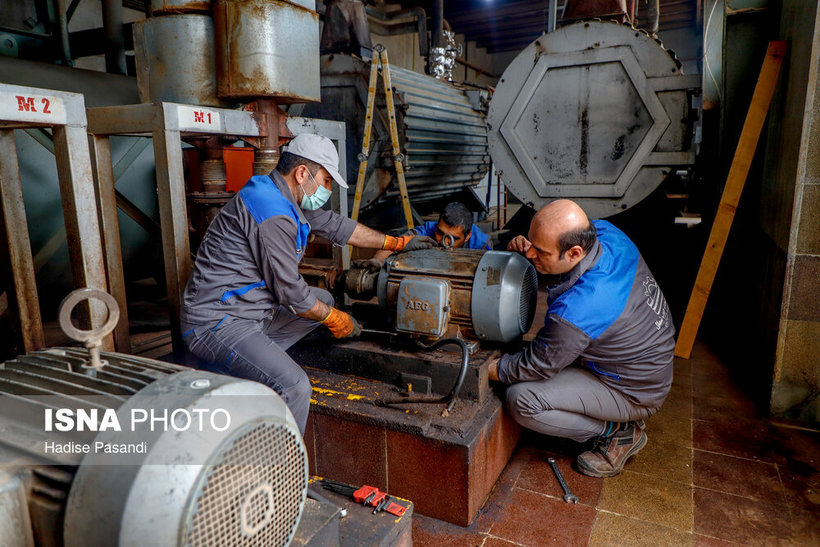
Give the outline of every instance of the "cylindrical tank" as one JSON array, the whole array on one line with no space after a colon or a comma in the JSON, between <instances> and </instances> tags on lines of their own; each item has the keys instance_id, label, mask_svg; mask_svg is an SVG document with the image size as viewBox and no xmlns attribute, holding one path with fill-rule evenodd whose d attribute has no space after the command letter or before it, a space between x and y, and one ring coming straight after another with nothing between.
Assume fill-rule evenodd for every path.
<instances>
[{"instance_id":1,"label":"cylindrical tank","mask_svg":"<svg viewBox=\"0 0 820 547\"><path fill-rule=\"evenodd\" d=\"M508 342L527 332L532 324L537 302L537 274L532 264L519 254L502 251L483 251L459 249L432 249L395 254L387 259L375 283L380 306L388 311L395 321L396 330L432 338L450 337L460 331L462 336L490 341ZM347 287L369 288L374 284L363 279L357 283L348 283Z\"/></svg>"},{"instance_id":2,"label":"cylindrical tank","mask_svg":"<svg viewBox=\"0 0 820 547\"><path fill-rule=\"evenodd\" d=\"M150 0L151 15L173 14L192 13L207 13L211 7L211 0Z\"/></svg>"},{"instance_id":3,"label":"cylindrical tank","mask_svg":"<svg viewBox=\"0 0 820 547\"><path fill-rule=\"evenodd\" d=\"M277 394L262 384L123 354L101 353L106 366L88 375L86 350L54 347L0 364L0 460L8 464L3 470L22 479L28 504L0 505L0 521L30 522L37 544L74 546L201 545L250 545L255 546L286 545L292 537L304 507L308 481L307 453L299 431L285 403Z\"/></svg>"},{"instance_id":4,"label":"cylindrical tank","mask_svg":"<svg viewBox=\"0 0 820 547\"><path fill-rule=\"evenodd\" d=\"M185 14L154 17L134 23L134 43L138 85L141 102L156 102L160 101L222 107L230 106L229 102L224 101L217 97L216 57L214 47L214 29L213 20L209 15Z\"/></svg>"},{"instance_id":5,"label":"cylindrical tank","mask_svg":"<svg viewBox=\"0 0 820 547\"><path fill-rule=\"evenodd\" d=\"M476 97L472 102L466 91L446 82L392 65L390 69L393 84L401 152L405 158L405 175L411 203L437 200L479 183L485 176L489 167L486 119L475 89L469 92ZM345 121L347 142L347 180L356 182L363 134L370 63L349 55L333 54L321 58L322 88L322 103L303 106L293 112L304 116ZM392 150L382 84L378 81L376 105L380 112L374 116L368 169L369 173L362 200L362 207L367 208L385 197L395 196L398 192L392 160ZM355 191L355 184L350 184L350 194Z\"/></svg>"},{"instance_id":6,"label":"cylindrical tank","mask_svg":"<svg viewBox=\"0 0 820 547\"><path fill-rule=\"evenodd\" d=\"M316 101L320 100L319 69L319 22L314 0L216 0L213 13L216 36L218 95L226 99L273 97L279 102L295 102Z\"/></svg>"},{"instance_id":7,"label":"cylindrical tank","mask_svg":"<svg viewBox=\"0 0 820 547\"><path fill-rule=\"evenodd\" d=\"M687 91L700 85L700 80L684 77L676 58L657 41L640 30L614 22L586 21L566 26L540 37L521 52L506 69L492 98L488 118L490 127L489 144L492 157L504 183L524 203L537 209L556 197L576 200L591 217L607 217L635 205L659 185L672 169L694 163L691 121Z\"/></svg>"}]
</instances>

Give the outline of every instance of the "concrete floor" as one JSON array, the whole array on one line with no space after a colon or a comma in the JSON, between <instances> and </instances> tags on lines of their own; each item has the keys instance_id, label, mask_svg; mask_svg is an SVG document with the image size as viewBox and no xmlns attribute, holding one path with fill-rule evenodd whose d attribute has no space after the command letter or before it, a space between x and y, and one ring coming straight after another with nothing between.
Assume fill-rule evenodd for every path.
<instances>
[{"instance_id":1,"label":"concrete floor","mask_svg":"<svg viewBox=\"0 0 820 547\"><path fill-rule=\"evenodd\" d=\"M463 528L415 514L413 518L414 545L432 545L497 547L515 545L537 546L549 544L568 545L820 545L820 433L758 416L754 405L736 386L725 366L704 345L698 344L690 361L676 360L672 392L660 411L647 422L648 444L616 478L598 479L582 476L572 468L577 445L530 433L525 434L507 467L472 527ZM564 504L561 489L545 460L549 455L556 458L570 487L579 496L579 505Z\"/></svg>"}]
</instances>

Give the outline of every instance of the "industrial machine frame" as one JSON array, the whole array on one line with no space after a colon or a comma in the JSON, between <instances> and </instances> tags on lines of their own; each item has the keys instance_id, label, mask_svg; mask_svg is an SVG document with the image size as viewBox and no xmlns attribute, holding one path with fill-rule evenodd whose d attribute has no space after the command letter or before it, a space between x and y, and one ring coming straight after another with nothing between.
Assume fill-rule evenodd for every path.
<instances>
[{"instance_id":1,"label":"industrial machine frame","mask_svg":"<svg viewBox=\"0 0 820 547\"><path fill-rule=\"evenodd\" d=\"M0 84L0 198L7 236L24 349L29 352L46 347L35 279L35 272L26 217L14 129L37 128L52 128L59 181L74 286L107 290L106 272L103 266L103 254L89 151L87 144L87 122L84 96L80 94L30 87ZM93 329L105 323L105 309L100 302L92 301L90 305L90 321ZM102 340L102 348L107 351L114 348L113 338L109 335Z\"/></svg>"}]
</instances>

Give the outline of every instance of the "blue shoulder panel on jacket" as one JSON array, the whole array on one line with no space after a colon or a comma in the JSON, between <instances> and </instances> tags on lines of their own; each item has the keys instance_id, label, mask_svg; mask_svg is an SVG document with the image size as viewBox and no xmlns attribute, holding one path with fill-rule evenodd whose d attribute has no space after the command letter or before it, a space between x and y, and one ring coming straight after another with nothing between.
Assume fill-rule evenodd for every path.
<instances>
[{"instance_id":1,"label":"blue shoulder panel on jacket","mask_svg":"<svg viewBox=\"0 0 820 547\"><path fill-rule=\"evenodd\" d=\"M556 315L578 327L592 339L596 339L612 325L624 311L633 285L639 259L639 253L636 247L624 233L607 221L594 220L602 252L596 264L581 276L573 286L553 302L549 309L548 314Z\"/></svg>"},{"instance_id":2,"label":"blue shoulder panel on jacket","mask_svg":"<svg viewBox=\"0 0 820 547\"><path fill-rule=\"evenodd\" d=\"M437 221L428 221L421 225L414 228L417 235L421 236L434 237L436 231L437 225Z\"/></svg>"},{"instance_id":3,"label":"blue shoulder panel on jacket","mask_svg":"<svg viewBox=\"0 0 820 547\"><path fill-rule=\"evenodd\" d=\"M295 222L299 225L299 217L294 205L282 194L274 182L267 176L253 176L239 192L240 197L253 218L259 224L274 216L283 215L293 218Z\"/></svg>"},{"instance_id":4,"label":"blue shoulder panel on jacket","mask_svg":"<svg viewBox=\"0 0 820 547\"><path fill-rule=\"evenodd\" d=\"M489 249L488 244L489 236L482 231L477 225L473 224L471 230L471 238L467 241L466 248L471 249Z\"/></svg>"}]
</instances>

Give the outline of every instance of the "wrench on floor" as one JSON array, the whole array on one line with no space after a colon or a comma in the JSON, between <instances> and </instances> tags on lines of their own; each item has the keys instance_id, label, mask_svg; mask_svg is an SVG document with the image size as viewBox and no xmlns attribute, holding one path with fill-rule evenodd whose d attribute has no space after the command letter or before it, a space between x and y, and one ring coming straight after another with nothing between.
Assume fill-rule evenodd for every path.
<instances>
[{"instance_id":1,"label":"wrench on floor","mask_svg":"<svg viewBox=\"0 0 820 547\"><path fill-rule=\"evenodd\" d=\"M577 504L578 502L578 498L576 495L572 494L554 458L547 458L547 461L551 467L563 490L564 494L563 498L565 502Z\"/></svg>"}]
</instances>

